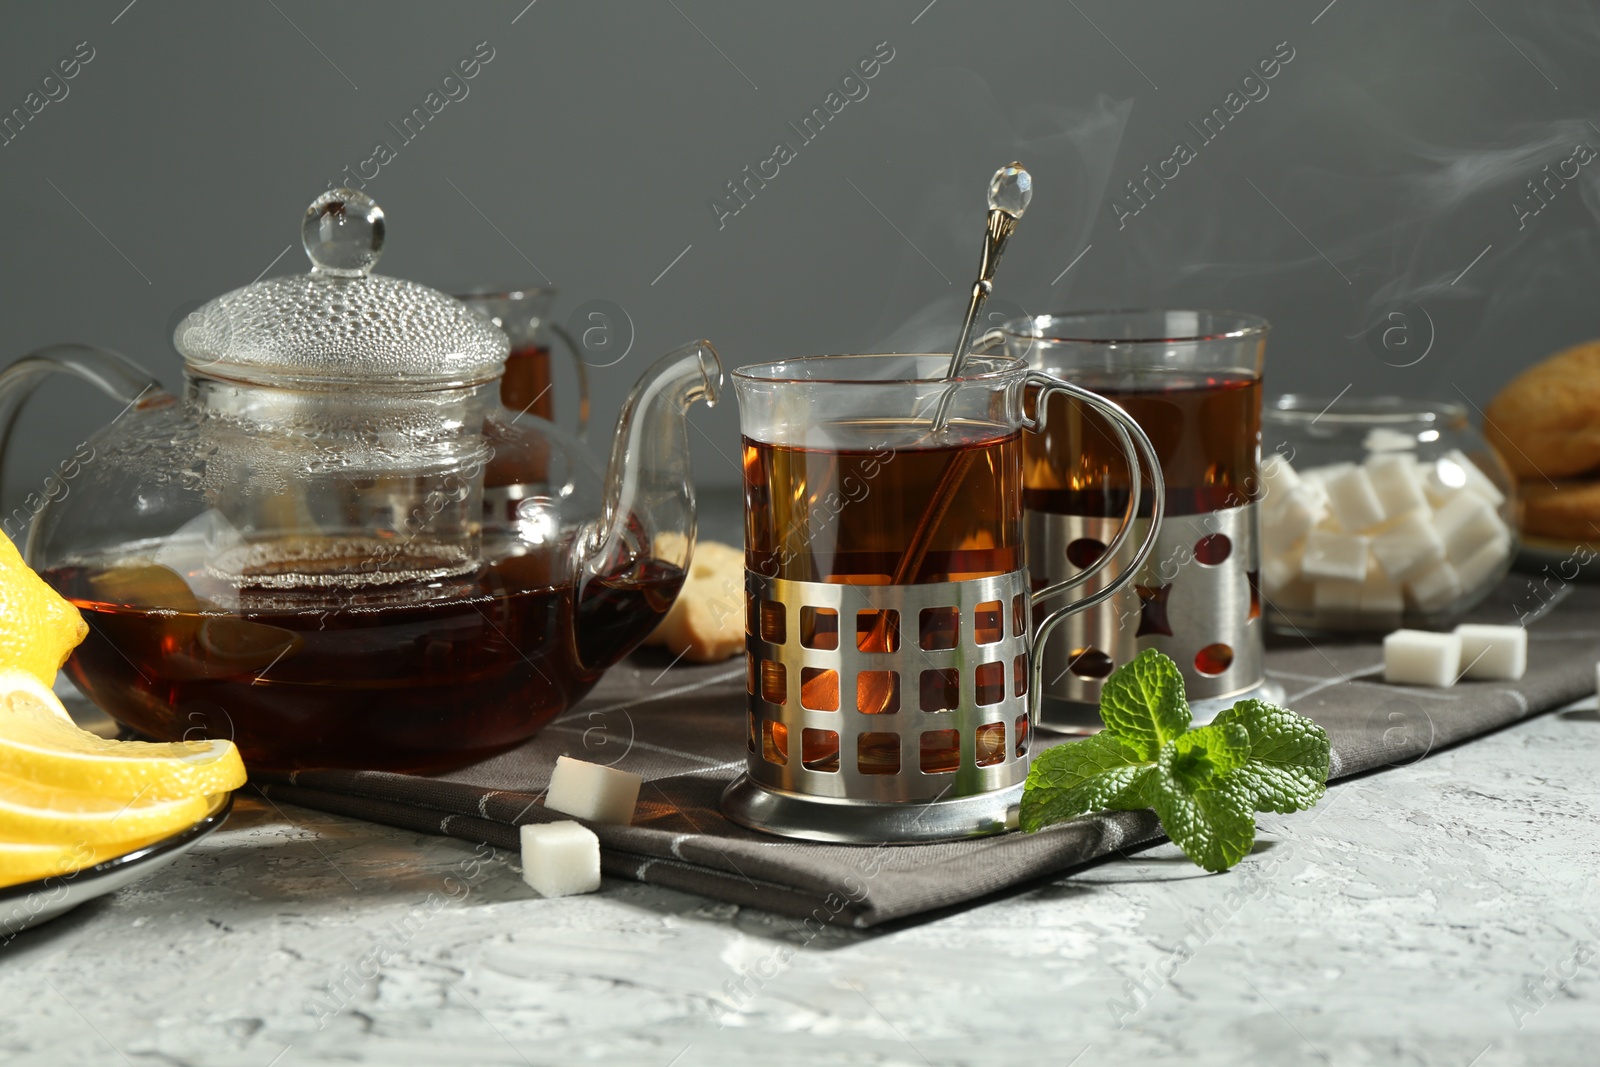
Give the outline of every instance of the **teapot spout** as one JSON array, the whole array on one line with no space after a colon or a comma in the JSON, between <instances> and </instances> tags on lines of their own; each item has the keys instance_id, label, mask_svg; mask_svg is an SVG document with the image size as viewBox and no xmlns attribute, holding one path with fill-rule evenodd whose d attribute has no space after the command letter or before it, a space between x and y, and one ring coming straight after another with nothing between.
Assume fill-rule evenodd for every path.
<instances>
[{"instance_id":1,"label":"teapot spout","mask_svg":"<svg viewBox=\"0 0 1600 1067\"><path fill-rule=\"evenodd\" d=\"M674 349L643 373L622 407L609 460L603 514L579 544L578 603L582 605L589 580L645 565L659 574L687 570L696 535L695 493L691 480L687 412L697 400L714 407L722 388L722 361L709 341L699 340ZM618 659L632 648L618 650Z\"/></svg>"}]
</instances>

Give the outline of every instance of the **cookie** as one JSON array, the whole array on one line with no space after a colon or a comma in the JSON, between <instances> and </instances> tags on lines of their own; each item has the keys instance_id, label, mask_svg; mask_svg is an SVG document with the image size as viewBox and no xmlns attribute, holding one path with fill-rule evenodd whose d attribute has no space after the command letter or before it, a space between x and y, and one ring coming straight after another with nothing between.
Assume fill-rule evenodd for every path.
<instances>
[{"instance_id":1,"label":"cookie","mask_svg":"<svg viewBox=\"0 0 1600 1067\"><path fill-rule=\"evenodd\" d=\"M644 644L662 646L689 662L708 663L725 660L745 650L745 629L744 554L742 550L719 542L701 541L695 546L688 574L681 591L666 615Z\"/></svg>"},{"instance_id":2,"label":"cookie","mask_svg":"<svg viewBox=\"0 0 1600 1067\"><path fill-rule=\"evenodd\" d=\"M1525 534L1567 541L1600 542L1600 482L1564 482L1552 487L1547 483L1528 482L1521 486L1523 513L1522 529Z\"/></svg>"},{"instance_id":3,"label":"cookie","mask_svg":"<svg viewBox=\"0 0 1600 1067\"><path fill-rule=\"evenodd\" d=\"M1600 341L1590 341L1565 350L1524 371L1503 388L1486 409L1484 432L1520 480L1563 478L1600 468Z\"/></svg>"}]
</instances>

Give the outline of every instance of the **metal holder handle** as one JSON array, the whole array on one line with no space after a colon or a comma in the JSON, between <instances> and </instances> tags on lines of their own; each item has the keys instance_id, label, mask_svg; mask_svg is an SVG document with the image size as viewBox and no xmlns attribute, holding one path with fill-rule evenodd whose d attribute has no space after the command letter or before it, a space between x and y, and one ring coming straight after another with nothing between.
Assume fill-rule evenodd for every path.
<instances>
[{"instance_id":1,"label":"metal holder handle","mask_svg":"<svg viewBox=\"0 0 1600 1067\"><path fill-rule=\"evenodd\" d=\"M1129 465L1130 496L1117 532L1096 561L1078 573L1032 593L1033 606L1087 582L1114 559L1131 532L1140 509L1144 488L1140 460L1148 467L1152 497L1151 516L1144 538L1125 568L1100 590L1055 608L1034 626L1029 693L1029 713L1033 727L1041 724L1043 648L1052 630L1070 615L1094 607L1115 595L1136 576L1154 550L1165 513L1165 486L1159 460L1146 433L1121 406L1097 394L1040 371L1029 371L1027 381L1037 388L1034 419L1024 424L1025 429L1037 433L1045 427L1047 399L1056 392L1072 396L1108 420Z\"/></svg>"}]
</instances>

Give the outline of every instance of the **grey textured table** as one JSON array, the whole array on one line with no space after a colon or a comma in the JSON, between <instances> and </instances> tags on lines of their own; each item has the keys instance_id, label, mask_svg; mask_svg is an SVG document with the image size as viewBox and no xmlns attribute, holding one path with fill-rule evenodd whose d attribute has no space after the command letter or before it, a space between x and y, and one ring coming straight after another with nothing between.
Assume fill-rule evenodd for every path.
<instances>
[{"instance_id":1,"label":"grey textured table","mask_svg":"<svg viewBox=\"0 0 1600 1067\"><path fill-rule=\"evenodd\" d=\"M1227 876L1206 876L1168 845L1113 859L966 909L863 934L834 928L811 940L796 921L637 883L608 880L599 894L546 902L522 885L513 858L463 844L242 797L228 827L159 875L0 947L0 1062L16 1065L89 1063L246 1064L674 1064L1122 1064L1167 1058L1193 1064L1593 1064L1600 1060L1600 718L1591 699L1409 765L1337 785L1317 810L1294 817L1263 815L1259 849Z\"/></svg>"},{"instance_id":2,"label":"grey textured table","mask_svg":"<svg viewBox=\"0 0 1600 1067\"><path fill-rule=\"evenodd\" d=\"M243 799L229 825L198 850L147 882L20 937L0 952L0 1060L16 1066L91 1063L299 1064L331 1062L521 1064L999 1064L1122 1064L1171 1056L1196 1064L1595 1064L1600 1026L1600 958L1590 958L1557 990L1583 944L1600 944L1600 713L1575 710L1543 716L1413 765L1337 786L1320 809L1297 817L1263 816L1262 848L1227 876L1206 876L1166 845L932 920L862 935L833 929L806 945L796 922L636 883L608 880L599 895L542 901L523 886L507 857L478 864L471 845Z\"/></svg>"}]
</instances>

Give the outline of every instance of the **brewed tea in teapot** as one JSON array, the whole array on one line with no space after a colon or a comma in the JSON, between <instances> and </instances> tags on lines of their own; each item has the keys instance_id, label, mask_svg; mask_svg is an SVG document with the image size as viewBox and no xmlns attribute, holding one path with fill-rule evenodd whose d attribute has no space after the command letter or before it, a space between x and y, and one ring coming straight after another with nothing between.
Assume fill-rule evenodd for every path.
<instances>
[{"instance_id":1,"label":"brewed tea in teapot","mask_svg":"<svg viewBox=\"0 0 1600 1067\"><path fill-rule=\"evenodd\" d=\"M28 562L80 608L91 630L66 667L86 695L125 727L155 739L231 737L252 770L346 767L417 771L463 764L524 740L573 703L653 629L680 589L696 533L684 412L697 400L716 401L721 364L707 341L678 348L645 372L624 406L606 474L570 435L538 416L507 410L498 399L508 340L487 318L428 287L371 273L384 240L384 214L363 194L336 189L313 202L302 225L311 272L257 282L213 300L180 323L174 341L186 364L182 395L167 394L123 356L82 346L60 346L26 358L0 374L0 422L7 420L41 375L66 370L129 403L124 413L90 439L96 459L83 464L69 494L43 507L29 532Z\"/></svg>"}]
</instances>

